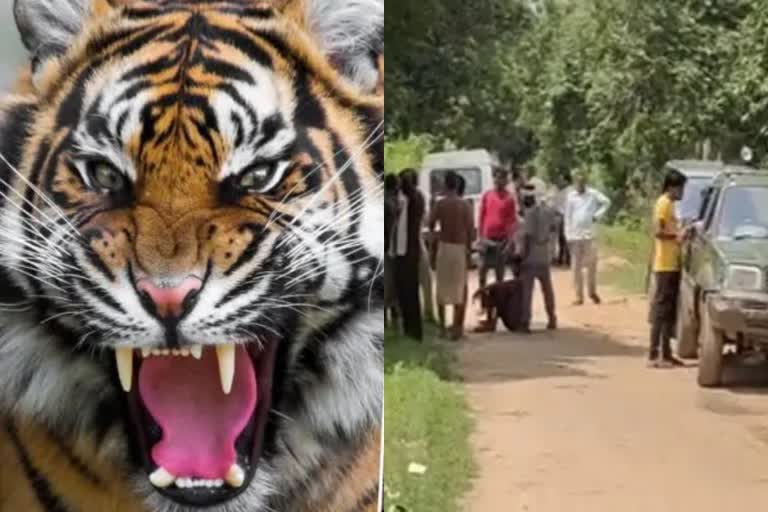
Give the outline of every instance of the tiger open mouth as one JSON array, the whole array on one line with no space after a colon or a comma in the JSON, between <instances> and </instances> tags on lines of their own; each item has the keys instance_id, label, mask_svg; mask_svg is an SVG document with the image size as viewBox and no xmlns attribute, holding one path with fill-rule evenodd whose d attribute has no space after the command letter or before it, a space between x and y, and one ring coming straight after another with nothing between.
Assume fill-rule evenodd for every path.
<instances>
[{"instance_id":1,"label":"tiger open mouth","mask_svg":"<svg viewBox=\"0 0 768 512\"><path fill-rule=\"evenodd\" d=\"M132 436L137 445L148 479L156 490L177 503L190 506L205 507L231 500L247 488L255 473L261 454L265 428L271 405L273 376L278 342L274 339L261 344L236 345L194 346L177 350L117 349L115 353L117 375L124 390L128 392Z\"/></svg>"}]
</instances>

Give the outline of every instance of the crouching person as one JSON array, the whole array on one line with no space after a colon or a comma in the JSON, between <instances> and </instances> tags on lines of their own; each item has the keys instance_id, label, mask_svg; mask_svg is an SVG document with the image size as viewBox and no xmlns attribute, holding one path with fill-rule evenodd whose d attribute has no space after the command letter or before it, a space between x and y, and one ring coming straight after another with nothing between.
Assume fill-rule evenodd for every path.
<instances>
[{"instance_id":1,"label":"crouching person","mask_svg":"<svg viewBox=\"0 0 768 512\"><path fill-rule=\"evenodd\" d=\"M477 290L473 296L473 301L480 301L481 305L487 316L476 328L476 332L486 333L496 331L499 317L507 329L511 331L517 331L524 325L522 316L523 310L522 304L523 298L523 291L522 282L519 278L519 264L512 264L513 279L497 282Z\"/></svg>"}]
</instances>

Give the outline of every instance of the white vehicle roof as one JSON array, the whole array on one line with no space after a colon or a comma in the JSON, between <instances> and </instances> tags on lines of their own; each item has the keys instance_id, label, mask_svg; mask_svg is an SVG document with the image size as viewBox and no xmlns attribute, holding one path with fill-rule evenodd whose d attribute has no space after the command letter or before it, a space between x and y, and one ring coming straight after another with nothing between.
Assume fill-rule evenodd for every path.
<instances>
[{"instance_id":1,"label":"white vehicle roof","mask_svg":"<svg viewBox=\"0 0 768 512\"><path fill-rule=\"evenodd\" d=\"M473 150L468 150L433 153L426 156L422 165L422 169L433 169L456 168L471 166L488 166L497 165L498 161L487 151L482 149L477 149Z\"/></svg>"}]
</instances>

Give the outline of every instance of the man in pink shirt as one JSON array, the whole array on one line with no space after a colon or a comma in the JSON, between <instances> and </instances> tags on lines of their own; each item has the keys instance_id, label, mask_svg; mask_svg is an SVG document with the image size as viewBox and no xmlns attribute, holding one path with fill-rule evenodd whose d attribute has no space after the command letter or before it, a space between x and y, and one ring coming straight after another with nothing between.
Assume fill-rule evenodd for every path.
<instances>
[{"instance_id":1,"label":"man in pink shirt","mask_svg":"<svg viewBox=\"0 0 768 512\"><path fill-rule=\"evenodd\" d=\"M514 244L517 228L517 206L515 196L508 191L508 174L505 169L496 167L494 171L494 189L487 192L482 196L479 215L479 224L481 263L479 271L479 284L481 289L486 286L486 279L489 268L493 267L495 271L496 282L502 282L504 278L506 260L508 255L514 252Z\"/></svg>"}]
</instances>

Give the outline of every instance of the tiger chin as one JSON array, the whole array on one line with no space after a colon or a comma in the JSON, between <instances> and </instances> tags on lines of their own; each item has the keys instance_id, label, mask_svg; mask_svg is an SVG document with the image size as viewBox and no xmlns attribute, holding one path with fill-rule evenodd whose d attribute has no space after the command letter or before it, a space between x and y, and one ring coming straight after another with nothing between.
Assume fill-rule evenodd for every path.
<instances>
[{"instance_id":1,"label":"tiger chin","mask_svg":"<svg viewBox=\"0 0 768 512\"><path fill-rule=\"evenodd\" d=\"M381 419L383 392L382 237L383 107L383 0L14 0L14 19L31 61L14 91L0 101L0 458L0 511L134 512L231 511L351 512L376 510L379 497Z\"/></svg>"}]
</instances>

